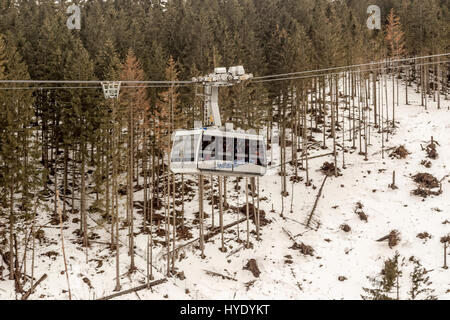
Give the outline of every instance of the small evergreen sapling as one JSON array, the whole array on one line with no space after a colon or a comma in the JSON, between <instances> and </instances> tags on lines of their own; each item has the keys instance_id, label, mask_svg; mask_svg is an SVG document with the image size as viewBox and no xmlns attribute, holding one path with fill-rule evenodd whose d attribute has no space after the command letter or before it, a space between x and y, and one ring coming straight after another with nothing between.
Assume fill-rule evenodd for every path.
<instances>
[{"instance_id":1,"label":"small evergreen sapling","mask_svg":"<svg viewBox=\"0 0 450 320\"><path fill-rule=\"evenodd\" d=\"M419 260L413 258L412 260L414 264L414 270L410 273L411 285L411 290L409 291L410 299L415 300L419 299L422 300L437 300L437 298L434 294L434 289L428 287L432 284L428 275L428 271L424 268L423 268Z\"/></svg>"},{"instance_id":2,"label":"small evergreen sapling","mask_svg":"<svg viewBox=\"0 0 450 320\"><path fill-rule=\"evenodd\" d=\"M399 283L399 279L402 275L402 273L399 269L399 258L400 256L398 252L396 252L393 258L389 259L384 262L384 268L381 272L381 280L380 276L374 277L367 277L374 288L363 288L363 291L368 295L360 295L365 300L400 300L399 294L400 288ZM394 288L396 291L396 296L394 299L392 296L392 292Z\"/></svg>"}]
</instances>

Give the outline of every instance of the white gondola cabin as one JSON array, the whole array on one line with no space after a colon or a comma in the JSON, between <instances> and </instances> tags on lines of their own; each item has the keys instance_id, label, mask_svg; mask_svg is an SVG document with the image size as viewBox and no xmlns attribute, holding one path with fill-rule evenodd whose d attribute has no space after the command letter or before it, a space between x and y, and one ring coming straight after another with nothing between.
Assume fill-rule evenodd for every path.
<instances>
[{"instance_id":1,"label":"white gondola cabin","mask_svg":"<svg viewBox=\"0 0 450 320\"><path fill-rule=\"evenodd\" d=\"M238 132L223 131L218 129L211 128L209 129L203 129L185 130L177 131L174 135L174 141L171 156L170 167L173 173L196 174L209 174L231 176L264 176L267 168L266 155L266 145L263 137L258 135Z\"/></svg>"}]
</instances>

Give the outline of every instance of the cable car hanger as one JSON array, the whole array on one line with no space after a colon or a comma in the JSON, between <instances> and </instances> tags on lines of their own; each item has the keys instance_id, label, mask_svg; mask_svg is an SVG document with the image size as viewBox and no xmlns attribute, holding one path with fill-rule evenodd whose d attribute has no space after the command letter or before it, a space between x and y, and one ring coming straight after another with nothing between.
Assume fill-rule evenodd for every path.
<instances>
[{"instance_id":1,"label":"cable car hanger","mask_svg":"<svg viewBox=\"0 0 450 320\"><path fill-rule=\"evenodd\" d=\"M223 128L219 107L219 87L228 87L253 78L253 74L246 74L243 65L229 68L215 68L213 73L202 77L192 78L192 83L202 84L204 88L204 95L195 94L204 98L204 108L203 123L196 123L193 130L179 130L174 133L172 150L170 158L170 168L173 173L196 174L208 174L228 176L265 176L267 166L266 161L266 148L264 137L246 132L233 131L233 124L226 124Z\"/></svg>"},{"instance_id":2,"label":"cable car hanger","mask_svg":"<svg viewBox=\"0 0 450 320\"><path fill-rule=\"evenodd\" d=\"M243 66L235 66L228 69L222 67L213 69L215 72L203 77L196 77L192 78L192 83L199 83L203 84L205 91L204 97L205 101L205 112L204 119L206 124L213 125L218 128L222 127L220 112L218 104L218 91L219 87L232 86L243 81L249 80L253 78L253 74L246 74Z\"/></svg>"}]
</instances>

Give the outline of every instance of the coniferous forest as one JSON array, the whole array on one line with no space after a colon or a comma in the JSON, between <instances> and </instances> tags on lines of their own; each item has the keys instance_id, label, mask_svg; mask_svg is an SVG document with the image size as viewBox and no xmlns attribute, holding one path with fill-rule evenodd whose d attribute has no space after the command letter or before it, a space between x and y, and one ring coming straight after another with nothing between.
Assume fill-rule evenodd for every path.
<instances>
[{"instance_id":1,"label":"coniferous forest","mask_svg":"<svg viewBox=\"0 0 450 320\"><path fill-rule=\"evenodd\" d=\"M0 0L0 299L96 299L117 293L119 298L138 292L148 298L234 299L233 294L243 299L287 297L340 298L335 291L308 291L311 284L301 282L303 267L325 253L322 242L342 253L352 262L351 244L341 244L347 234L362 232L382 257L362 257L377 268L364 268L361 280L351 280L351 274L336 274L330 287L346 285L341 298L388 299L449 298L450 291L448 270L427 255L410 259L408 243L427 244L447 264L447 248L450 243L448 186L450 172L443 162L449 151L450 3L445 0L99 0L81 1L29 0ZM196 121L203 121L205 110L203 86L190 82L192 78L210 74L215 68L241 65L255 78L219 90L219 103L223 123L231 123L236 130L256 132L266 140L269 177L233 177L174 174L169 167L174 131L194 128ZM409 242L402 225L411 212L421 212L428 200L437 230L414 232ZM292 277L292 289L273 284L272 292L259 282L271 275L272 260L281 264L280 273ZM118 99L106 99L100 81L137 81L122 85ZM219 283L239 283L241 289L219 293L201 284L199 277ZM74 3L80 8L81 24L79 29L68 29L68 7ZM381 28L368 28L368 6L380 7ZM267 250L278 237L283 238L283 254L274 259ZM378 207L390 202L381 192L392 193L402 201L395 210L395 199L388 210ZM341 189L369 187L366 196ZM432 286L426 270L441 268L437 275ZM378 174L383 187L363 179ZM333 229L340 239L320 233ZM389 213L389 223L376 216ZM329 258L328 266L343 262ZM416 168L402 162L407 156ZM394 216L399 212L406 214L402 219Z\"/></svg>"}]
</instances>

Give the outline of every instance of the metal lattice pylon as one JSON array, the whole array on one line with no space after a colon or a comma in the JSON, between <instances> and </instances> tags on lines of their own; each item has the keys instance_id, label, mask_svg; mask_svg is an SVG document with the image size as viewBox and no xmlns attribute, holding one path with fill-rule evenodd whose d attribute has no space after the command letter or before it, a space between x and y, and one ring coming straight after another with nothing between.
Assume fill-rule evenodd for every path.
<instances>
[{"instance_id":1,"label":"metal lattice pylon","mask_svg":"<svg viewBox=\"0 0 450 320\"><path fill-rule=\"evenodd\" d=\"M108 99L118 99L120 90L121 82L119 81L109 81L107 82L102 82L102 86L105 98Z\"/></svg>"}]
</instances>

